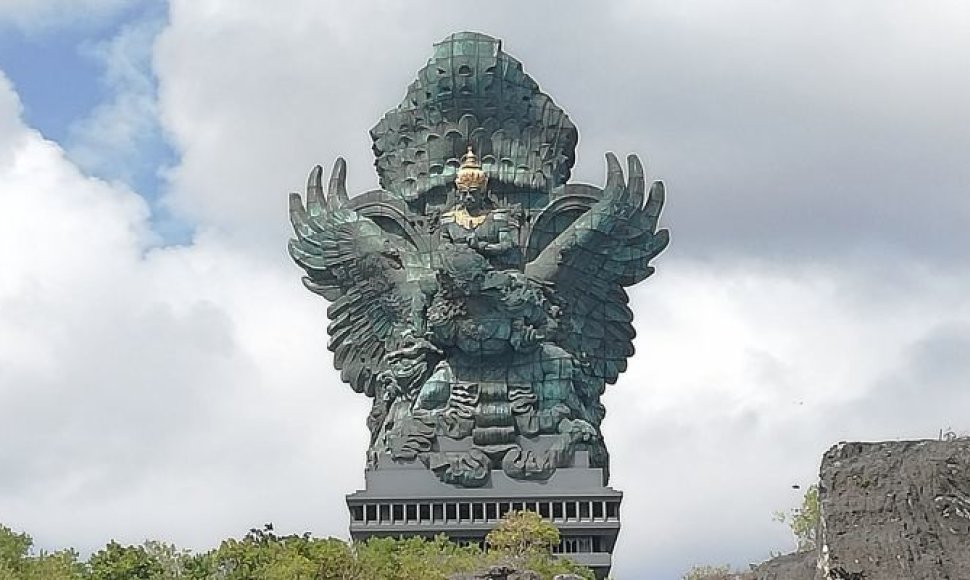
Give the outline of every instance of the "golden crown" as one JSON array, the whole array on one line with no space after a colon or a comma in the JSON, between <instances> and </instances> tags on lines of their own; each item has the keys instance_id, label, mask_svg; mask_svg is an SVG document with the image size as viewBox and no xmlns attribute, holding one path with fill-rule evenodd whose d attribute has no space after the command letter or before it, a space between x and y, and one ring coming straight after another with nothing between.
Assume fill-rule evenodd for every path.
<instances>
[{"instance_id":1,"label":"golden crown","mask_svg":"<svg viewBox=\"0 0 970 580\"><path fill-rule=\"evenodd\" d=\"M461 159L461 164L455 179L455 185L460 190L465 190L473 188L483 189L487 183L488 177L482 169L481 165L471 146L469 144L467 152Z\"/></svg>"}]
</instances>

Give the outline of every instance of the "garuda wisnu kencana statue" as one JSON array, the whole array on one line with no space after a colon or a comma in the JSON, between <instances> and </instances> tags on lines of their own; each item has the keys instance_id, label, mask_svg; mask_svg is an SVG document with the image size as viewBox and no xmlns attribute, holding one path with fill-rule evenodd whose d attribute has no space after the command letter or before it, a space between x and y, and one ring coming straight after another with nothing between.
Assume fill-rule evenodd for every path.
<instances>
[{"instance_id":1,"label":"garuda wisnu kencana statue","mask_svg":"<svg viewBox=\"0 0 970 580\"><path fill-rule=\"evenodd\" d=\"M499 40L477 33L458 33L440 43L399 106L388 112L371 131L381 189L350 197L345 189L345 161L337 158L325 189L321 166L310 171L305 202L298 193L290 195L290 214L295 236L288 245L291 256L305 272L305 287L330 301L329 347L342 380L371 399L369 465L376 469L386 462L420 461L445 482L468 487L484 485L495 468L517 479L547 479L560 467L571 466L576 450L587 450L590 466L608 469L608 455L600 427L606 412L600 400L606 384L614 384L633 352L633 317L624 288L642 281L654 271L650 263L668 244L668 232L657 227L665 193L662 183L654 181L647 192L641 160L631 154L625 176L614 154L606 153L607 175L605 187L568 183L579 133L567 116L502 48Z\"/></svg>"}]
</instances>

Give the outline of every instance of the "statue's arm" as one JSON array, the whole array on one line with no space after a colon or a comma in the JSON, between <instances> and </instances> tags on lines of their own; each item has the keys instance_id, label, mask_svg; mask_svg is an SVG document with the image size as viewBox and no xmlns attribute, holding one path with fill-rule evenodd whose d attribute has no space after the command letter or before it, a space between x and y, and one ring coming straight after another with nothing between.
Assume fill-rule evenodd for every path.
<instances>
[{"instance_id":1,"label":"statue's arm","mask_svg":"<svg viewBox=\"0 0 970 580\"><path fill-rule=\"evenodd\" d=\"M499 233L497 242L492 243L481 240L477 240L475 246L481 252L489 254L499 254L508 251L514 247L514 242L511 233L506 230L499 231Z\"/></svg>"},{"instance_id":2,"label":"statue's arm","mask_svg":"<svg viewBox=\"0 0 970 580\"><path fill-rule=\"evenodd\" d=\"M500 216L496 216L496 221L501 222L497 237L497 242L488 242L484 240L475 240L475 248L486 254L500 254L508 251L514 248L516 243L516 237L512 231L513 225L512 221L507 214Z\"/></svg>"}]
</instances>

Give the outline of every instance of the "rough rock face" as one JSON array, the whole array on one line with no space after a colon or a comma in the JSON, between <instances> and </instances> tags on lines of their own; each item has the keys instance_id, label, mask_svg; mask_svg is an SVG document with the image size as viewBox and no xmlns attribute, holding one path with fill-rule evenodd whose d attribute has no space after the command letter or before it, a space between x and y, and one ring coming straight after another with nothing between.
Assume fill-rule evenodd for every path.
<instances>
[{"instance_id":1,"label":"rough rock face","mask_svg":"<svg viewBox=\"0 0 970 580\"><path fill-rule=\"evenodd\" d=\"M750 571L742 574L730 577L730 580L815 580L818 560L816 551L808 551L789 554L777 557L767 561L755 567Z\"/></svg>"},{"instance_id":2,"label":"rough rock face","mask_svg":"<svg viewBox=\"0 0 970 580\"><path fill-rule=\"evenodd\" d=\"M819 572L822 578L880 580L970 580L970 438L952 441L917 441L870 443L842 443L829 450L823 458L820 473L821 526L819 532Z\"/></svg>"},{"instance_id":3,"label":"rough rock face","mask_svg":"<svg viewBox=\"0 0 970 580\"><path fill-rule=\"evenodd\" d=\"M970 580L970 438L949 441L902 441L871 443L840 443L825 453L821 464L819 488L820 516L817 551L785 555L768 561L743 574L734 576L734 580Z\"/></svg>"}]
</instances>

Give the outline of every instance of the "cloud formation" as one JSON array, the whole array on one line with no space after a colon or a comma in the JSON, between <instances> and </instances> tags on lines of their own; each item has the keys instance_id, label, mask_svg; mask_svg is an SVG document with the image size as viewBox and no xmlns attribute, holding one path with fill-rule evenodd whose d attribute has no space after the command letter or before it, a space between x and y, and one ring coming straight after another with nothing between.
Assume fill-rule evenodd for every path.
<instances>
[{"instance_id":1,"label":"cloud formation","mask_svg":"<svg viewBox=\"0 0 970 580\"><path fill-rule=\"evenodd\" d=\"M175 1L150 59L159 81L157 119L181 157L170 171L162 204L199 232L188 245L160 246L145 198L119 184L92 178L21 120L19 101L4 78L0 85L0 399L0 510L7 524L30 530L43 546L95 548L112 536L131 543L152 536L199 549L267 520L282 529L344 535L343 495L362 485L366 401L341 384L325 350L325 304L304 291L285 255L285 193L300 189L310 166L347 156L353 191L376 187L367 130L398 101L437 41L456 30L473 28L497 35L574 120L581 134L576 180L603 183L603 151L641 152L653 176L667 180L672 247L658 260L658 274L631 293L640 336L630 370L607 395L606 433L613 458L613 485L626 492L617 577L675 578L693 563L752 562L791 545L770 514L798 503L791 485L811 483L822 451L839 440L934 436L940 428L966 429L965 356L970 318L964 248L967 244L967 102L970 75L959 59L969 51L964 3L940 1L933 9L904 3L754 2L611 3L496 2L475 10L429 2L326 3L296 0L285 10L267 10L261 2ZM92 122L87 142L102 161L112 128ZM118 61L132 56L119 40Z\"/></svg>"},{"instance_id":2,"label":"cloud formation","mask_svg":"<svg viewBox=\"0 0 970 580\"><path fill-rule=\"evenodd\" d=\"M110 97L70 126L66 146L70 158L87 173L111 180L118 180L138 189L142 195L152 197L157 193L152 186L160 180L171 155L166 146L166 138L159 122L156 97L156 85L151 66L155 38L165 23L164 19L149 13L140 19L123 25L113 37L103 40L85 42L79 49L83 56L99 64L104 70L100 83Z\"/></svg>"},{"instance_id":3,"label":"cloud formation","mask_svg":"<svg viewBox=\"0 0 970 580\"><path fill-rule=\"evenodd\" d=\"M327 533L341 533L342 506L321 501L316 489L328 471L317 453L327 453L347 465L363 465L362 456L342 443L356 433L364 444L364 426L351 419L365 412L365 406L336 390L318 389L314 369L320 365L322 313L314 309L282 264L261 264L215 240L200 239L188 247L157 248L148 224L148 206L141 197L119 186L83 175L58 146L18 122L17 99L2 78L0 118L7 129L0 144L0 216L0 267L5 273L0 289L0 370L0 508L7 523L31 528L40 542L65 543L91 550L113 536L136 542L158 530L187 545L212 544L215 530L226 536L251 525L254 517L284 520L308 508L322 515ZM199 534L200 513L219 514L223 522ZM328 392L349 411L332 417L324 413ZM292 498L302 487L304 499L281 510L273 499ZM355 472L331 476L352 488ZM339 442L329 437L332 428L348 433ZM243 515L239 505L261 506Z\"/></svg>"}]
</instances>

